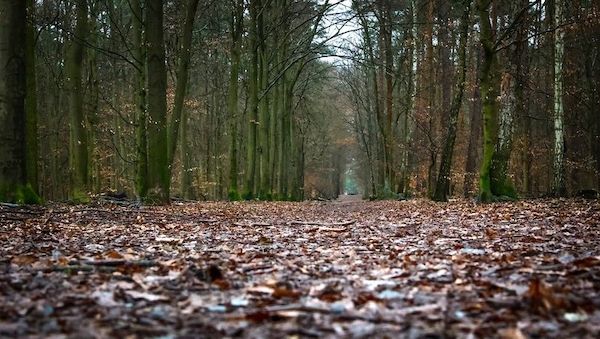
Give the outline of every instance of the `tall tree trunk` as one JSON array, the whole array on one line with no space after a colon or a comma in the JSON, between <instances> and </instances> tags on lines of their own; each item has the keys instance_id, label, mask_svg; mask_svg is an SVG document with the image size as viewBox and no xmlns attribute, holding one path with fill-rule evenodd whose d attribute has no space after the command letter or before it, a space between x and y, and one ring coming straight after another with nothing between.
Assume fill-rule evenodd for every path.
<instances>
[{"instance_id":1,"label":"tall tree trunk","mask_svg":"<svg viewBox=\"0 0 600 339\"><path fill-rule=\"evenodd\" d=\"M0 42L0 201L24 203L37 203L39 199L31 187L27 185L26 117L25 103L27 90L26 71L27 62L26 51L26 5L25 1L0 0Z\"/></svg>"},{"instance_id":2,"label":"tall tree trunk","mask_svg":"<svg viewBox=\"0 0 600 339\"><path fill-rule=\"evenodd\" d=\"M424 32L425 40L425 61L424 59L425 68L424 73L429 82L424 84L427 95L426 109L428 120L428 129L425 133L429 143L429 164L427 174L427 190L428 196L432 197L436 178L437 158L437 118L435 110L435 71L434 67L435 63L433 52L433 37L434 15L434 4L435 0L427 0L427 14Z\"/></svg>"},{"instance_id":3,"label":"tall tree trunk","mask_svg":"<svg viewBox=\"0 0 600 339\"><path fill-rule=\"evenodd\" d=\"M528 20L528 25L521 25L517 31L515 47L515 51L511 59L515 74L515 89L516 111L515 118L520 122L520 136L523 141L523 146L520 150L520 159L522 164L521 179L521 190L528 196L530 195L529 182L529 178L530 166L528 157L530 152L529 146L530 132L529 103L528 98L525 97L528 86L531 60L528 48L529 44L528 40L529 28L532 22ZM529 0L520 0L519 5L522 9L529 5Z\"/></svg>"},{"instance_id":4,"label":"tall tree trunk","mask_svg":"<svg viewBox=\"0 0 600 339\"><path fill-rule=\"evenodd\" d=\"M483 48L484 56L481 75L481 95L483 103L483 157L480 172L480 198L482 202L488 202L494 199L492 192L491 179L490 175L493 157L495 151L496 139L498 135L498 106L496 98L498 94L497 54L495 48L495 39L490 16L490 8L491 0L478 0L477 4L481 27L480 40Z\"/></svg>"},{"instance_id":5,"label":"tall tree trunk","mask_svg":"<svg viewBox=\"0 0 600 339\"><path fill-rule=\"evenodd\" d=\"M238 106L239 75L241 52L241 42L243 30L243 22L244 0L236 0L232 11L230 28L231 32L231 44L230 48L231 54L231 63L228 93L228 109L230 117L230 124L229 135L230 139L229 156L229 188L228 192L229 200L240 200L238 184L238 149L237 140L238 136L237 127L237 123L239 111Z\"/></svg>"},{"instance_id":6,"label":"tall tree trunk","mask_svg":"<svg viewBox=\"0 0 600 339\"><path fill-rule=\"evenodd\" d=\"M169 125L168 138L168 156L169 171L171 171L176 150L179 130L185 98L187 90L188 76L188 72L191 54L193 29L199 0L188 0L186 7L186 16L183 31L183 37L181 45L179 49L179 54L177 70L177 81L176 85L174 103L171 120Z\"/></svg>"},{"instance_id":7,"label":"tall tree trunk","mask_svg":"<svg viewBox=\"0 0 600 339\"><path fill-rule=\"evenodd\" d=\"M35 53L34 16L35 6L33 0L26 0L27 12L25 51L26 90L25 106L26 114L26 172L27 182L33 191L37 193L39 189L38 174L38 141L37 92L37 87L35 66L36 62Z\"/></svg>"},{"instance_id":8,"label":"tall tree trunk","mask_svg":"<svg viewBox=\"0 0 600 339\"><path fill-rule=\"evenodd\" d=\"M88 143L89 147L88 151L90 156L89 164L90 190L97 193L101 188L100 158L95 156L95 149L97 142L96 131L98 130L99 96L98 63L98 59L96 50L92 49L87 54L87 75L86 84L88 92L85 99L85 104L88 108L86 113L89 126L88 133ZM91 33L89 37L90 45L95 46L99 45L96 32L98 28L97 17L98 13L97 9L98 3L91 3L90 10L89 32Z\"/></svg>"},{"instance_id":9,"label":"tall tree trunk","mask_svg":"<svg viewBox=\"0 0 600 339\"><path fill-rule=\"evenodd\" d=\"M508 178L508 169L510 157L512 150L512 143L514 131L514 122L517 108L516 95L516 86L514 76L509 72L505 72L502 77L500 95L500 103L498 127L498 133L496 147L492 160L490 175L492 194L499 197L501 196L513 198L516 198L516 192L512 184Z\"/></svg>"},{"instance_id":10,"label":"tall tree trunk","mask_svg":"<svg viewBox=\"0 0 600 339\"><path fill-rule=\"evenodd\" d=\"M163 18L163 0L146 0L145 40L147 47L147 69L148 95L147 99L148 107L147 137L148 143L147 159L148 163L148 186L149 190L145 200L151 203L167 203L169 199L170 174L168 162L166 100L167 79L166 75Z\"/></svg>"},{"instance_id":11,"label":"tall tree trunk","mask_svg":"<svg viewBox=\"0 0 600 339\"><path fill-rule=\"evenodd\" d=\"M450 185L450 173L452 165L452 161L456 137L458 118L459 113L462 103L466 79L467 65L467 59L466 55L468 40L468 33L470 25L470 16L471 0L465 0L462 5L464 6L463 13L460 24L460 40L458 52L459 75L456 82L454 95L448 116L448 130L444 147L434 195L433 198L437 201L447 201Z\"/></svg>"},{"instance_id":12,"label":"tall tree trunk","mask_svg":"<svg viewBox=\"0 0 600 339\"><path fill-rule=\"evenodd\" d=\"M68 102L68 108L70 120L70 133L71 137L70 146L70 163L72 183L71 190L71 198L75 201L84 202L89 200L87 196L89 175L88 168L89 155L88 152L88 123L84 114L83 99L82 76L82 66L84 54L84 47L83 45L87 35L87 17L88 9L86 0L75 0L76 14L76 21L75 30L69 42L67 56L65 63L65 70L67 78Z\"/></svg>"},{"instance_id":13,"label":"tall tree trunk","mask_svg":"<svg viewBox=\"0 0 600 339\"><path fill-rule=\"evenodd\" d=\"M248 200L255 198L256 190L256 169L257 161L256 161L258 117L258 104L259 68L258 61L259 55L258 50L257 25L258 13L261 8L261 0L250 0L250 26L249 37L250 41L249 46L251 56L249 78L249 101L250 115L248 125L248 133L246 167L246 181L245 185L244 198Z\"/></svg>"},{"instance_id":14,"label":"tall tree trunk","mask_svg":"<svg viewBox=\"0 0 600 339\"><path fill-rule=\"evenodd\" d=\"M279 199L286 200L289 198L288 192L289 182L290 143L290 118L292 105L291 101L293 97L288 94L289 82L287 74L283 74L282 79L282 88L281 92L282 96L281 101L281 124L280 128L281 132L279 145L280 147L278 165L279 186L278 191Z\"/></svg>"},{"instance_id":15,"label":"tall tree trunk","mask_svg":"<svg viewBox=\"0 0 600 339\"><path fill-rule=\"evenodd\" d=\"M269 186L270 179L269 162L269 150L270 146L269 139L269 134L270 116L268 96L266 92L268 84L269 72L269 62L267 52L267 41L265 33L265 17L269 11L267 10L268 2L263 5L258 15L257 22L259 57L258 86L261 93L261 98L258 104L259 114L258 137L258 184L259 187L258 194L259 199L268 200L271 198L271 189Z\"/></svg>"},{"instance_id":16,"label":"tall tree trunk","mask_svg":"<svg viewBox=\"0 0 600 339\"><path fill-rule=\"evenodd\" d=\"M180 154L181 164L182 162L181 171L181 194L184 199L194 199L195 197L192 180L192 173L191 156L189 149L188 136L187 138L188 130L188 113L186 109L182 111L180 130L181 129L180 137L181 141Z\"/></svg>"},{"instance_id":17,"label":"tall tree trunk","mask_svg":"<svg viewBox=\"0 0 600 339\"><path fill-rule=\"evenodd\" d=\"M554 146L553 169L553 181L552 190L554 195L561 196L566 193L565 183L564 154L564 120L563 91L563 72L564 50L564 28L561 26L564 20L564 5L562 0L554 0L554 20L556 28L554 34L554 127Z\"/></svg>"},{"instance_id":18,"label":"tall tree trunk","mask_svg":"<svg viewBox=\"0 0 600 339\"><path fill-rule=\"evenodd\" d=\"M385 185L385 178L381 143L379 142L382 137L384 130L382 127L383 116L381 108L379 79L377 73L377 63L375 59L374 44L371 38L371 34L369 26L364 14L359 12L358 16L363 30L363 35L366 51L366 56L369 63L369 77L371 77L373 94L372 97L373 103L373 119L376 120L380 133L376 134L378 137L373 139L375 146L373 157L376 161L376 166L377 170L373 171L377 174L375 177L376 178L374 195L379 196L383 193L383 189Z\"/></svg>"},{"instance_id":19,"label":"tall tree trunk","mask_svg":"<svg viewBox=\"0 0 600 339\"><path fill-rule=\"evenodd\" d=\"M470 129L464 179L464 196L469 197L475 189L474 182L478 172L477 168L477 164L479 156L479 151L481 143L482 131L481 97L480 98L479 81L479 74L481 62L481 48L479 48L479 44L475 44L473 49L474 55L474 62L472 74L473 82L472 99L471 104L469 109L470 113L470 120L469 125Z\"/></svg>"},{"instance_id":20,"label":"tall tree trunk","mask_svg":"<svg viewBox=\"0 0 600 339\"><path fill-rule=\"evenodd\" d=\"M418 41L417 43L418 29L417 0L411 0L410 4L412 21L410 32L410 77L408 95L409 108L407 109L404 117L403 146L401 165L401 191L406 197L410 188L409 185L409 176L410 166L409 162L411 146L410 143L412 136L411 121L410 116L414 117L416 116L417 102L417 88L418 84L417 80L418 64Z\"/></svg>"},{"instance_id":21,"label":"tall tree trunk","mask_svg":"<svg viewBox=\"0 0 600 339\"><path fill-rule=\"evenodd\" d=\"M140 0L131 0L131 6L133 14L133 49L134 61L136 66L137 78L135 82L136 130L136 192L139 198L146 198L148 191L147 134L146 80L146 61L146 48L144 34L144 14Z\"/></svg>"},{"instance_id":22,"label":"tall tree trunk","mask_svg":"<svg viewBox=\"0 0 600 339\"><path fill-rule=\"evenodd\" d=\"M393 132L393 127L392 123L394 119L393 102L393 81L394 73L392 35L393 35L391 2L387 2L384 10L386 19L384 28L385 36L385 70L386 92L386 139L385 143L386 147L386 167L387 184L391 191L395 188L396 185L394 163L394 148L395 142Z\"/></svg>"}]
</instances>

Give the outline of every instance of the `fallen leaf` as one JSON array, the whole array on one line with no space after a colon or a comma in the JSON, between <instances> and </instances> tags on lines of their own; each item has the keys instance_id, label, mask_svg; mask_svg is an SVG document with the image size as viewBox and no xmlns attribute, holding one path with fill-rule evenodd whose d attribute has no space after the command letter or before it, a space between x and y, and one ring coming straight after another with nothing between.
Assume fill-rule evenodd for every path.
<instances>
[{"instance_id":1,"label":"fallen leaf","mask_svg":"<svg viewBox=\"0 0 600 339\"><path fill-rule=\"evenodd\" d=\"M38 261L38 259L35 255L25 254L27 255L22 255L16 256L11 259L11 263L15 265L20 266L30 265Z\"/></svg>"},{"instance_id":2,"label":"fallen leaf","mask_svg":"<svg viewBox=\"0 0 600 339\"><path fill-rule=\"evenodd\" d=\"M142 299L148 301L154 302L155 301L166 301L170 299L167 296L154 294L146 292L140 292L133 290L127 290L129 291L125 291L125 294L135 299Z\"/></svg>"}]
</instances>

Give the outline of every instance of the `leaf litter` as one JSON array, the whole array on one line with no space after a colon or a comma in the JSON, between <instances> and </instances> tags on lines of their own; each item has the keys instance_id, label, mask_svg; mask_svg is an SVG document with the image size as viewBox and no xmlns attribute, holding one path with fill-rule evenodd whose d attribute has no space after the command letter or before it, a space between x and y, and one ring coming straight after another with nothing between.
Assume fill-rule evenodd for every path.
<instances>
[{"instance_id":1,"label":"leaf litter","mask_svg":"<svg viewBox=\"0 0 600 339\"><path fill-rule=\"evenodd\" d=\"M600 337L600 202L575 200L538 200L478 205L466 201L438 204L423 200L367 202L222 202L178 203L161 207L123 206L100 204L85 206L52 205L48 207L0 206L0 337L20 337L64 335L68 337L253 337L268 338L295 337L456 337L460 338L593 337Z\"/></svg>"}]
</instances>

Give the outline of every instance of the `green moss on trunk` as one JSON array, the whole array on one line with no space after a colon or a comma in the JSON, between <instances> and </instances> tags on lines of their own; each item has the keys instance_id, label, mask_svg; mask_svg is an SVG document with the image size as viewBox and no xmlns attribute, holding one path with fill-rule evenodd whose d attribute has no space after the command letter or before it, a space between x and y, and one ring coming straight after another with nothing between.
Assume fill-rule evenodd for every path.
<instances>
[{"instance_id":1,"label":"green moss on trunk","mask_svg":"<svg viewBox=\"0 0 600 339\"><path fill-rule=\"evenodd\" d=\"M43 202L42 200L31 186L30 184L23 185L5 184L0 184L0 201L12 203L23 204L40 204Z\"/></svg>"}]
</instances>

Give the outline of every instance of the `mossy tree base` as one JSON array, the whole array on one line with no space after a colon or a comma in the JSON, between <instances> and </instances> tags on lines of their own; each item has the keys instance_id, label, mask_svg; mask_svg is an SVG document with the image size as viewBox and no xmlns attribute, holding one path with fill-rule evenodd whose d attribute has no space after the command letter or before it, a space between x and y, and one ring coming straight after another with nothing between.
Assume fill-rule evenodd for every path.
<instances>
[{"instance_id":1,"label":"mossy tree base","mask_svg":"<svg viewBox=\"0 0 600 339\"><path fill-rule=\"evenodd\" d=\"M40 198L33 189L30 184L25 185L4 185L0 189L0 201L11 203L22 204L30 204L35 205L40 204L44 201Z\"/></svg>"},{"instance_id":2,"label":"mossy tree base","mask_svg":"<svg viewBox=\"0 0 600 339\"><path fill-rule=\"evenodd\" d=\"M89 194L79 189L75 189L72 193L71 197L70 202L74 204L89 204L91 201Z\"/></svg>"},{"instance_id":3,"label":"mossy tree base","mask_svg":"<svg viewBox=\"0 0 600 339\"><path fill-rule=\"evenodd\" d=\"M228 195L229 202L230 201L238 201L242 200L242 198L240 194L237 190L229 190Z\"/></svg>"}]
</instances>

